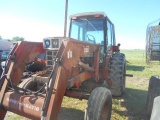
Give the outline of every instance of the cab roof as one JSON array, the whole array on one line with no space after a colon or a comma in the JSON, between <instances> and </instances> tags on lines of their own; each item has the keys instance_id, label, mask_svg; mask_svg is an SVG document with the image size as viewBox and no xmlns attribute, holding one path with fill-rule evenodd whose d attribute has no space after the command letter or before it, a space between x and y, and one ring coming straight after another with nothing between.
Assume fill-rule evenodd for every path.
<instances>
[{"instance_id":1,"label":"cab roof","mask_svg":"<svg viewBox=\"0 0 160 120\"><path fill-rule=\"evenodd\" d=\"M71 19L78 17L92 16L94 16L98 15L102 17L106 17L106 14L103 12L84 12L86 13L81 13L75 14L70 16L70 20Z\"/></svg>"}]
</instances>

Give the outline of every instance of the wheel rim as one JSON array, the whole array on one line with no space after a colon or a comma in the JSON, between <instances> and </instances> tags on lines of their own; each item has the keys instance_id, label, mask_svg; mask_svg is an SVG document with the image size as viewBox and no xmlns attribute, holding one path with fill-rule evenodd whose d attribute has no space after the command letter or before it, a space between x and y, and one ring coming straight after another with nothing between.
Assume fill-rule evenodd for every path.
<instances>
[{"instance_id":1,"label":"wheel rim","mask_svg":"<svg viewBox=\"0 0 160 120\"><path fill-rule=\"evenodd\" d=\"M102 120L107 120L108 116L109 108L109 103L106 103L103 108L101 116L102 116Z\"/></svg>"}]
</instances>

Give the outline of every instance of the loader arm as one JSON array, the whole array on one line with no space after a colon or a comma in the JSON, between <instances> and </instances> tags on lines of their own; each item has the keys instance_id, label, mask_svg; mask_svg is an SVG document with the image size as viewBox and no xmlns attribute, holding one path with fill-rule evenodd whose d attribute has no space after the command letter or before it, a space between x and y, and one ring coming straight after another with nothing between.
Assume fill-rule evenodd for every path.
<instances>
[{"instance_id":1,"label":"loader arm","mask_svg":"<svg viewBox=\"0 0 160 120\"><path fill-rule=\"evenodd\" d=\"M63 41L54 61L55 63L47 84L46 85L46 94L29 94L17 92L16 88L12 88L12 84L17 85L23 72L25 67L25 63L30 61L34 59L39 53L45 53L41 43L23 42L19 43L16 47L12 52L11 55L14 59L10 58L7 65L7 69L6 73L10 78L3 77L1 80L1 86L0 101L1 99L0 117L2 120L5 116L7 110L23 116L29 118L36 120L40 119L45 120L55 120L58 118L58 114L60 110L62 101L67 88L68 89L72 87L80 87L82 82L91 78L95 78L96 81L98 81L99 73L99 57L100 45L96 45L75 40L70 38L69 40ZM94 55L93 56L93 65L87 67L85 63L80 65L78 64L81 62L83 62L81 57L83 57L90 54ZM73 68L80 69L75 73L73 70ZM29 46L33 49L26 49L25 46Z\"/></svg>"}]
</instances>

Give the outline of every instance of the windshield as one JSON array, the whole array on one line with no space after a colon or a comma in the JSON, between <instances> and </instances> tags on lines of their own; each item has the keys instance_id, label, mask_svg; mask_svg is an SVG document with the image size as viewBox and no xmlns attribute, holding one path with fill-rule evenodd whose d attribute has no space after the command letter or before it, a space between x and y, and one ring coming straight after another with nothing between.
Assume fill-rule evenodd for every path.
<instances>
[{"instance_id":1,"label":"windshield","mask_svg":"<svg viewBox=\"0 0 160 120\"><path fill-rule=\"evenodd\" d=\"M80 20L72 20L71 26L70 37L78 40L84 41L95 44L103 44L104 38L104 32L103 28L104 30L103 20L101 19L95 19L89 20L85 18L86 19Z\"/></svg>"}]
</instances>

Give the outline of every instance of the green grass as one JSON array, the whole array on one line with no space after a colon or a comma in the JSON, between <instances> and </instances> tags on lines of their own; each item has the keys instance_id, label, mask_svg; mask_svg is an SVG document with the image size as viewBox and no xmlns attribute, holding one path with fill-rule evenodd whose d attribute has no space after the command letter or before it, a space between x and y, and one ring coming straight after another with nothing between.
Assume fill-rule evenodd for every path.
<instances>
[{"instance_id":1,"label":"green grass","mask_svg":"<svg viewBox=\"0 0 160 120\"><path fill-rule=\"evenodd\" d=\"M148 88L149 78L154 75L160 75L160 69L159 62L150 65L146 64L145 54L145 50L122 50L120 51L126 55L127 65L127 73L129 74L133 74L133 78L127 78L126 81L126 91L123 97L114 99L113 102L112 119L115 120L131 120L129 119L135 120L139 120L143 119L147 120L149 119L147 115L146 114L146 106L147 94Z\"/></svg>"},{"instance_id":2,"label":"green grass","mask_svg":"<svg viewBox=\"0 0 160 120\"><path fill-rule=\"evenodd\" d=\"M121 52L122 52L126 55L126 59L129 63L127 65L127 73L132 74L137 76L148 77L148 78L153 75L160 75L160 65L159 65L160 63L158 62L157 61L155 65L155 61L153 65L152 63L149 65L146 64L145 50L121 50Z\"/></svg>"},{"instance_id":3,"label":"green grass","mask_svg":"<svg viewBox=\"0 0 160 120\"><path fill-rule=\"evenodd\" d=\"M126 83L126 88L125 93L123 97L115 98L113 99L112 110L112 116L111 120L149 120L145 113L146 107L146 103L148 86L149 78L153 75L160 75L160 68L159 63L155 64L147 65L145 61L145 51L143 50L122 50L121 52L125 54L126 56L126 60L128 61L127 66L127 73L129 74L133 74L133 78L128 78L127 76ZM73 119L79 120L83 120L84 111L86 107L87 101L85 100L79 100L71 98L65 97L64 97L62 105L62 108L59 116L59 120L64 120L62 119L71 120L75 120ZM17 120L19 119L20 120L17 116ZM7 119L5 120L9 120L11 119Z\"/></svg>"}]
</instances>

